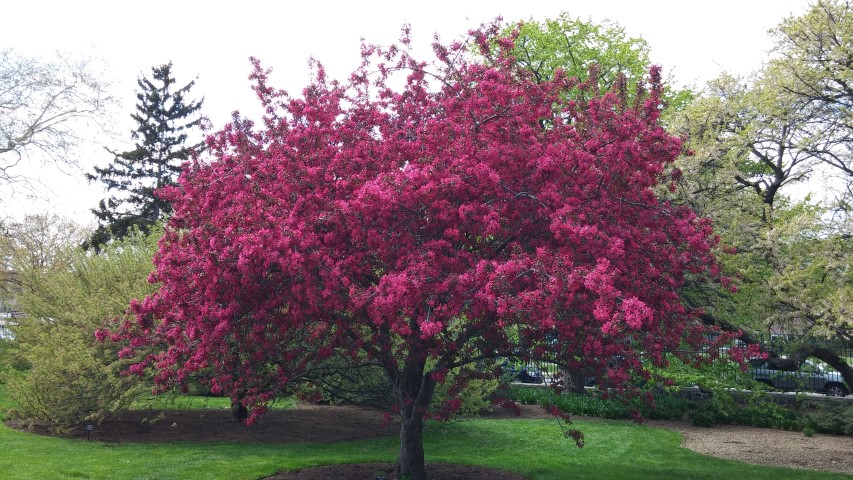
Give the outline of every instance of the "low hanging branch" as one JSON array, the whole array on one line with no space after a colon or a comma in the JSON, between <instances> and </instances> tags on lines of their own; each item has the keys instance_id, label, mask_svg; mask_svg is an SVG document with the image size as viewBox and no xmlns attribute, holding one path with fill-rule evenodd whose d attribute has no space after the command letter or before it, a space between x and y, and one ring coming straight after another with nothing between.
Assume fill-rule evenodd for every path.
<instances>
[{"instance_id":1,"label":"low hanging branch","mask_svg":"<svg viewBox=\"0 0 853 480\"><path fill-rule=\"evenodd\" d=\"M838 371L847 385L853 385L853 367L843 358L832 350L825 347L812 345L799 345L792 351L786 352L786 357L782 356L767 344L736 325L704 312L699 317L706 325L719 327L725 331L739 334L738 339L748 345L758 345L762 351L768 353L768 363L772 368L781 370L792 371L799 369L807 358L811 357L819 359Z\"/></svg>"}]
</instances>

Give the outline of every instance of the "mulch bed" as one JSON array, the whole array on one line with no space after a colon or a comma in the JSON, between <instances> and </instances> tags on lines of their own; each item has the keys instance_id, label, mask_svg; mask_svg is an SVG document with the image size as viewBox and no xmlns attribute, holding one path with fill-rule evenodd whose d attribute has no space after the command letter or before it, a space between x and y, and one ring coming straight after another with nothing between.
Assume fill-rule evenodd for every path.
<instances>
[{"instance_id":1,"label":"mulch bed","mask_svg":"<svg viewBox=\"0 0 853 480\"><path fill-rule=\"evenodd\" d=\"M395 436L399 434L399 422L395 420L390 423L384 420L384 411L375 409L351 406L340 406L300 405L293 409L269 411L252 425L233 420L229 409L149 411L128 411L122 412L95 427L90 434L90 440L117 443L195 441L220 441L286 443L311 442L326 443ZM87 438L86 429L82 426L67 434L71 438ZM34 433L46 434L46 430L36 427L27 430ZM15 422L6 422L11 428L20 428Z\"/></svg>"},{"instance_id":2,"label":"mulch bed","mask_svg":"<svg viewBox=\"0 0 853 480\"><path fill-rule=\"evenodd\" d=\"M363 464L354 464L334 465L312 468L289 472L284 472L271 477L267 477L262 480L327 480L331 479L352 480L374 480L382 474L389 479L393 478L394 465L389 463L367 463ZM426 463L426 470L429 480L526 480L526 477L513 473L485 467L434 463Z\"/></svg>"},{"instance_id":3,"label":"mulch bed","mask_svg":"<svg viewBox=\"0 0 853 480\"><path fill-rule=\"evenodd\" d=\"M251 426L232 419L229 409L147 411L124 411L95 427L89 434L90 440L117 443L195 441L215 441L293 443L305 442L328 443L379 438L399 435L400 425L396 417L389 423L385 418L385 410L367 407L300 404L296 408L285 410L270 410ZM522 405L522 418L554 418L539 407ZM483 418L515 418L515 411L496 408L493 412L484 413ZM48 436L46 429L36 426L25 430L16 421L7 421L10 427ZM65 435L70 438L87 438L87 433L83 425Z\"/></svg>"}]
</instances>

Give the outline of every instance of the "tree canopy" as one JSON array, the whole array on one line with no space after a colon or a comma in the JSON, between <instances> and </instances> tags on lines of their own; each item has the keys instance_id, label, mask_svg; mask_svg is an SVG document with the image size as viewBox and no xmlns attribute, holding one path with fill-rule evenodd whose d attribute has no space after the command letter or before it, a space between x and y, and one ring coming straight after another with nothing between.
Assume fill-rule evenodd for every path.
<instances>
[{"instance_id":1,"label":"tree canopy","mask_svg":"<svg viewBox=\"0 0 853 480\"><path fill-rule=\"evenodd\" d=\"M708 309L707 320L732 328L744 328L750 341L761 341L770 332L784 332L792 342L783 350L769 346L772 361L793 370L811 355L838 369L848 384L853 384L853 369L843 357L829 347L832 341L851 342L853 334L849 317L851 282L847 266L850 261L849 216L832 214L849 212L850 177L845 166L849 160L848 129L849 115L843 90L849 71L842 59L850 56L850 13L841 2L819 1L803 16L786 19L776 31L780 56L753 75L744 79L725 74L710 82L704 91L673 124L688 138L693 155L678 161L684 172L677 192L680 200L712 219L732 255L721 257L726 272L737 277L738 293L699 288L685 290L688 303ZM817 192L814 185L835 172L843 179ZM804 197L801 193L810 189L817 194ZM824 199L826 191L836 193Z\"/></svg>"},{"instance_id":2,"label":"tree canopy","mask_svg":"<svg viewBox=\"0 0 853 480\"><path fill-rule=\"evenodd\" d=\"M58 215L43 215L26 215L22 221L8 221L0 226L0 281L0 294L13 299L28 282L30 274L43 272L49 269L60 269L68 266L72 252L67 246L81 244L88 233L77 224Z\"/></svg>"},{"instance_id":3,"label":"tree canopy","mask_svg":"<svg viewBox=\"0 0 853 480\"><path fill-rule=\"evenodd\" d=\"M853 176L853 151L850 146L853 141L853 52L853 14L849 0L818 0L804 15L788 17L773 32L776 42L776 52L780 56L772 62L769 68L778 84L805 105L812 122L813 134L825 138L825 143L813 151L822 161L848 176Z\"/></svg>"},{"instance_id":4,"label":"tree canopy","mask_svg":"<svg viewBox=\"0 0 853 480\"><path fill-rule=\"evenodd\" d=\"M660 201L655 189L671 180L664 171L681 151L681 142L659 126L662 87L659 68L652 68L644 97L629 103L620 87L602 94L596 79L585 83L558 70L550 78L538 80L513 57L515 35L501 37L497 25L470 34L482 57L471 58L466 43L434 44L437 61L428 64L407 54L408 31L398 47L363 46L363 63L344 84L327 78L321 66L301 97L292 97L268 84L268 72L255 60L254 88L267 114L259 127L235 114L234 122L208 140L211 162L193 161L164 196L175 207L155 258L158 291L131 307L136 317L111 335L130 342L122 357L156 344L164 350L131 367L133 373L155 368L160 385L179 384L204 369L212 390L259 408L332 355L380 365L391 379L402 424L398 474L424 479L422 421L435 388L453 368L502 357L549 358L566 367L603 373L611 385L626 389L636 377L647 376L645 364L663 364L663 352L706 343L705 329L682 303L677 291L688 277L715 277L718 269L711 251L717 241L707 220L697 217L689 208ZM574 88L586 93L588 102L570 101L564 94ZM402 88L390 80L397 73L406 77Z\"/></svg>"},{"instance_id":5,"label":"tree canopy","mask_svg":"<svg viewBox=\"0 0 853 480\"><path fill-rule=\"evenodd\" d=\"M612 88L617 80L626 82L625 95L632 99L642 85L651 64L651 48L643 38L628 36L623 28L618 23L607 21L597 23L571 17L569 13L563 12L559 16L541 21L529 20L506 26L504 33L508 34L514 29L518 30L514 53L519 64L530 71L538 82L548 79L558 70L564 71L567 77L585 78L593 66L598 77L599 94ZM670 85L664 85L663 100L669 110L680 110L693 97L689 89L672 89ZM579 92L575 90L569 94L576 96Z\"/></svg>"},{"instance_id":6,"label":"tree canopy","mask_svg":"<svg viewBox=\"0 0 853 480\"><path fill-rule=\"evenodd\" d=\"M648 73L650 48L643 38L628 37L620 25L607 21L600 23L586 22L572 17L565 12L556 18L538 22L530 20L509 28L518 28L519 36L515 43L517 61L532 72L535 79L540 81L550 78L558 69L562 69L568 77L585 77L592 63L599 64L600 78L600 87L606 90L610 88L620 74L630 77L629 82L636 84Z\"/></svg>"}]
</instances>

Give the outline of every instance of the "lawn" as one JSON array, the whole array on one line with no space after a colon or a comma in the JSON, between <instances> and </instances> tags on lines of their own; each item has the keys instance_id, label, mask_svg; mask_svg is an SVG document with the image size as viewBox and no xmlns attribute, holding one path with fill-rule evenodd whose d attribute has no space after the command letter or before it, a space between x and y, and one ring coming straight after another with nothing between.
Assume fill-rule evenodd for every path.
<instances>
[{"instance_id":1,"label":"lawn","mask_svg":"<svg viewBox=\"0 0 853 480\"><path fill-rule=\"evenodd\" d=\"M489 420L479 419L444 423L430 423L425 439L428 461L478 464L522 472L532 479L688 478L703 479L815 479L852 478L839 474L754 466L707 457L679 447L680 437L678 433L613 421L576 422L587 436L587 446L578 450L572 442L563 439L555 422L550 420ZM4 446L0 460L0 479L257 479L283 469L293 469L325 464L394 460L397 449L396 438L331 444L296 444L284 445L253 443L245 444L225 443L113 444L42 437L24 433L0 425L0 445ZM8 407L11 403L0 388L0 406Z\"/></svg>"},{"instance_id":2,"label":"lawn","mask_svg":"<svg viewBox=\"0 0 853 480\"><path fill-rule=\"evenodd\" d=\"M134 402L131 408L138 410L186 410L209 409L226 409L231 407L230 399L225 397L190 396L186 395L173 395L166 394L154 396L146 396ZM296 399L292 397L288 397L283 399L278 400L269 407L271 409L285 409L292 408L296 403ZM0 403L0 408L2 408L2 403Z\"/></svg>"}]
</instances>

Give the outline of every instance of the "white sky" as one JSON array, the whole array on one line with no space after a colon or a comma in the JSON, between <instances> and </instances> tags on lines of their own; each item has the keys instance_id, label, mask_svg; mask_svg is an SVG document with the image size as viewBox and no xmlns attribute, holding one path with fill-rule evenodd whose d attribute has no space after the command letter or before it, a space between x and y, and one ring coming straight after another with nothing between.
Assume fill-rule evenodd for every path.
<instances>
[{"instance_id":1,"label":"white sky","mask_svg":"<svg viewBox=\"0 0 853 480\"><path fill-rule=\"evenodd\" d=\"M44 55L60 50L103 58L108 66L106 77L123 104L113 121L119 136L111 140L98 139L78 150L82 170L60 175L54 168L31 168L25 173L45 183L37 200L19 192L0 196L0 213L15 215L53 211L87 224L95 221L89 212L106 193L99 184L87 184L81 173L111 160L101 146L124 151L134 124L129 116L134 109L136 78L150 73L150 67L173 61L173 73L181 86L198 75L193 97L205 97L204 112L218 129L228 121L231 111L255 112L257 103L249 87L250 56L255 56L274 69L274 85L296 95L309 80L308 56L320 59L332 76L344 79L358 63L360 38L383 45L398 40L402 23L410 22L415 45L424 53L436 32L446 41L457 38L471 28L500 15L506 20L555 18L563 10L575 17L596 22L609 18L623 26L630 36L641 36L651 45L653 61L663 66L680 85L701 85L724 70L745 74L759 67L773 44L766 31L791 14L800 15L807 9L808 0L644 0L485 1L443 0L405 2L355 1L302 1L298 2L245 0L240 2L165 0L126 1L7 1L1 8L0 48L11 47L26 55Z\"/></svg>"}]
</instances>

